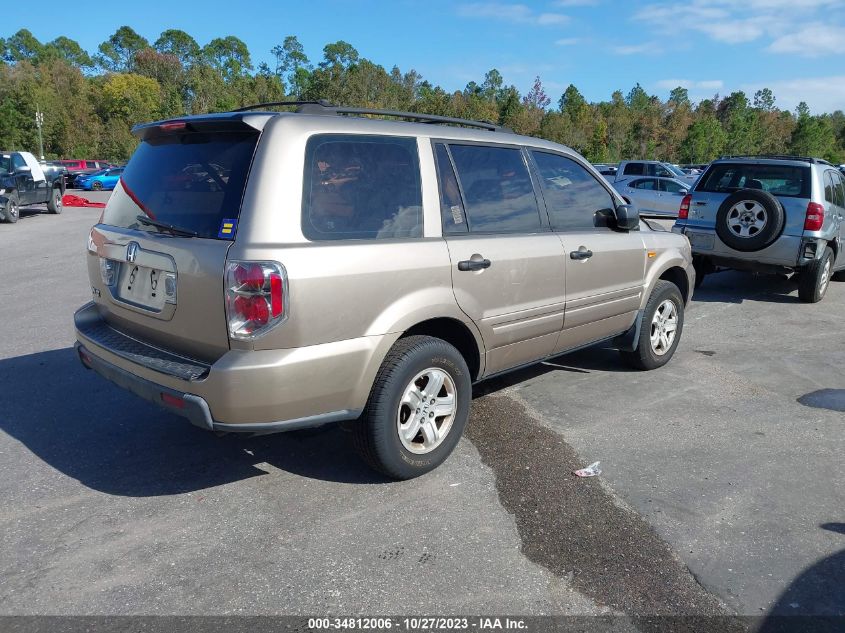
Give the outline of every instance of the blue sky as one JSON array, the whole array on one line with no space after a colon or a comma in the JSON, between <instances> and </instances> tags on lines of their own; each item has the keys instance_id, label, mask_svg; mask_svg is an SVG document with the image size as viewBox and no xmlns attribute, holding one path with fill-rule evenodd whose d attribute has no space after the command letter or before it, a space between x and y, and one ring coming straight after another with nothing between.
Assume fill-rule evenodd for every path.
<instances>
[{"instance_id":1,"label":"blue sky","mask_svg":"<svg viewBox=\"0 0 845 633\"><path fill-rule=\"evenodd\" d=\"M361 55L388 68L396 63L403 71L414 68L429 80L449 90L462 89L470 79L480 82L488 69L496 68L524 94L539 74L554 105L569 83L574 83L590 101L606 100L616 88L626 93L637 81L650 93L665 98L673 86L684 85L694 100L742 89L750 96L762 86L773 89L779 107L793 109L803 99L815 113L845 108L845 0L551 0L535 2L465 2L398 0L387 2L238 2L216 0L169 2L70 3L41 0L37 12L25 3L14 2L5 7L5 37L25 26L44 42L64 33L91 52L122 24L127 24L152 41L166 28L182 28L203 44L215 37L233 34L247 42L255 63L271 60L270 49L288 34L298 35L313 63L319 62L324 44L342 39L352 43ZM62 16L57 20L44 19L50 14Z\"/></svg>"}]
</instances>

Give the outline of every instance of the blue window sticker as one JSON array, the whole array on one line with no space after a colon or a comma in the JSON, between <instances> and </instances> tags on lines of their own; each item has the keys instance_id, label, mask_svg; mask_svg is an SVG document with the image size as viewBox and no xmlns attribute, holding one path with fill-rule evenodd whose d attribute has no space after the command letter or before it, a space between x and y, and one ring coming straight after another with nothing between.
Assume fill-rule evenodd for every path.
<instances>
[{"instance_id":1,"label":"blue window sticker","mask_svg":"<svg viewBox=\"0 0 845 633\"><path fill-rule=\"evenodd\" d=\"M221 222L220 228L218 234L218 238L226 239L230 239L234 237L235 231L237 225L238 219L230 219L224 218Z\"/></svg>"}]
</instances>

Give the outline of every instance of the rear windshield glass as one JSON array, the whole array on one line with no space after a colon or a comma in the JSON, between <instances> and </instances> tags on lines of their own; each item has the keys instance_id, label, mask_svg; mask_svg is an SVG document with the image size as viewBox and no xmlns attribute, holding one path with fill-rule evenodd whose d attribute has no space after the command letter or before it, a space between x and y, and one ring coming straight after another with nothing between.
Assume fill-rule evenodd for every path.
<instances>
[{"instance_id":1,"label":"rear windshield glass","mask_svg":"<svg viewBox=\"0 0 845 633\"><path fill-rule=\"evenodd\" d=\"M140 215L196 233L198 237L221 239L233 239L248 173L258 138L258 133L218 132L173 134L147 139L141 143L121 175L123 188L134 204L114 204L107 207L103 222L110 225L152 231L157 229L140 224L135 217Z\"/></svg>"},{"instance_id":2,"label":"rear windshield glass","mask_svg":"<svg viewBox=\"0 0 845 633\"><path fill-rule=\"evenodd\" d=\"M779 196L809 198L810 188L810 168L801 166L753 164L722 163L713 165L702 178L695 190L701 192L730 193L743 188L759 189Z\"/></svg>"}]
</instances>

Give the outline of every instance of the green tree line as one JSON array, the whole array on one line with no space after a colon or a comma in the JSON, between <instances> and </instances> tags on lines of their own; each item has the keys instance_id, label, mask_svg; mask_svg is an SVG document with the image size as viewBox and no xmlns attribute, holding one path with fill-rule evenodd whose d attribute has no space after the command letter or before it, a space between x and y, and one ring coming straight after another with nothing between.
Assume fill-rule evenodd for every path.
<instances>
[{"instance_id":1,"label":"green tree line","mask_svg":"<svg viewBox=\"0 0 845 633\"><path fill-rule=\"evenodd\" d=\"M321 59L313 64L295 35L287 36L270 51L274 63L254 65L247 45L235 36L218 37L203 45L183 30L167 29L152 43L128 26L121 27L91 53L64 35L44 44L25 28L0 42L0 148L37 152L36 108L44 113L43 138L46 157L85 157L125 160L137 144L130 131L135 123L187 114L224 111L250 104L269 101L325 99L343 105L391 109L493 121L522 133L570 145L594 162L614 162L622 159L651 158L684 163L704 163L722 154L793 154L823 157L839 163L845 158L845 114L841 111L813 116L803 101L794 112L777 108L775 95L765 87L750 97L741 91L693 103L684 87L674 88L665 102L637 84L627 91L615 90L608 101L589 103L574 85L570 85L553 105L538 76L525 96L493 69L460 91L449 92L425 79L414 70L387 69L363 57L352 45L342 40L325 45Z\"/></svg>"}]
</instances>

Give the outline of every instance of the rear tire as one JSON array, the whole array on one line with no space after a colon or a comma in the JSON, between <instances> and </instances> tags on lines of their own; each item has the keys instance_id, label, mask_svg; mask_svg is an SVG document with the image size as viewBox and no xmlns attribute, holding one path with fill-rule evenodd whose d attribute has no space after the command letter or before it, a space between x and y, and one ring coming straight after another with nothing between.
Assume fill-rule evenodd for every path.
<instances>
[{"instance_id":1,"label":"rear tire","mask_svg":"<svg viewBox=\"0 0 845 633\"><path fill-rule=\"evenodd\" d=\"M658 280L646 305L644 312L636 349L632 351L620 351L623 360L633 368L641 370L650 370L658 368L669 362L676 350L682 334L684 318L684 302L679 288L672 283L664 280Z\"/></svg>"},{"instance_id":2,"label":"rear tire","mask_svg":"<svg viewBox=\"0 0 845 633\"><path fill-rule=\"evenodd\" d=\"M103 187L102 183L98 181L94 181L91 186L93 191L100 191L104 188Z\"/></svg>"},{"instance_id":3,"label":"rear tire","mask_svg":"<svg viewBox=\"0 0 845 633\"><path fill-rule=\"evenodd\" d=\"M60 187L54 187L51 193L50 198L47 202L47 209L50 214L59 214L63 211L62 198L62 192Z\"/></svg>"},{"instance_id":4,"label":"rear tire","mask_svg":"<svg viewBox=\"0 0 845 633\"><path fill-rule=\"evenodd\" d=\"M374 469L394 479L411 479L434 469L450 455L460 439L468 419L471 399L471 379L466 362L457 349L443 340L427 336L409 336L396 342L381 365L362 416L353 426L354 445L365 462ZM433 389L436 393L426 392Z\"/></svg>"},{"instance_id":5,"label":"rear tire","mask_svg":"<svg viewBox=\"0 0 845 633\"><path fill-rule=\"evenodd\" d=\"M815 303L820 301L824 296L829 286L829 282L831 278L831 270L833 263L833 252L830 247L826 247L824 253L820 259L815 260L801 271L798 282L799 286L799 297L801 301L809 303Z\"/></svg>"}]
</instances>

